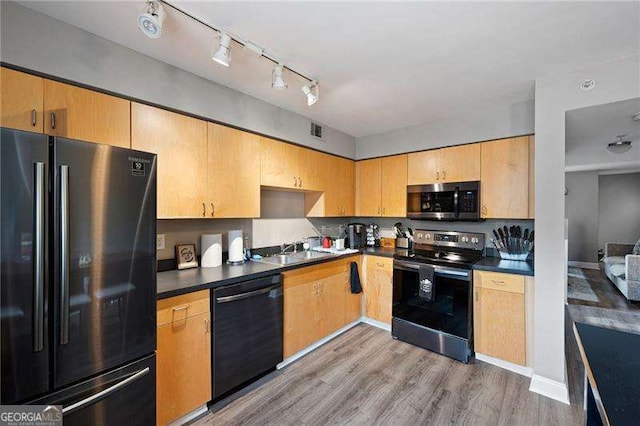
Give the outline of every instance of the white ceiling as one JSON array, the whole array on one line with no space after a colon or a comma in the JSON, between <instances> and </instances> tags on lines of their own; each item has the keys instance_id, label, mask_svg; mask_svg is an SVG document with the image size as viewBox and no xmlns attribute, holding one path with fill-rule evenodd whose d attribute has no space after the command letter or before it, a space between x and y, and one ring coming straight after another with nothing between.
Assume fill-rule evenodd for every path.
<instances>
[{"instance_id":1,"label":"white ceiling","mask_svg":"<svg viewBox=\"0 0 640 426\"><path fill-rule=\"evenodd\" d=\"M635 121L631 118L640 112L640 97L628 100L568 111L565 118L566 152L567 171L602 170L640 170L640 121ZM625 140L632 140L633 148L625 154L613 154L606 150L607 144L615 141L617 135L626 135Z\"/></svg>"},{"instance_id":2,"label":"white ceiling","mask_svg":"<svg viewBox=\"0 0 640 426\"><path fill-rule=\"evenodd\" d=\"M321 100L309 109L300 88L305 80L285 74L291 87L285 91L271 90L271 64L234 44L231 68L220 67L209 59L217 39L211 31L165 6L167 14L163 36L156 40L149 39L137 29L135 19L143 5L143 1L123 2L22 1L21 4L198 75L308 117L357 137L454 116L475 107L491 104L514 103L534 98L534 78L557 72L562 72L640 52L640 2L604 2L400 3L295 3L195 2L171 0L175 4L212 25L257 43L283 62L320 80Z\"/></svg>"}]
</instances>

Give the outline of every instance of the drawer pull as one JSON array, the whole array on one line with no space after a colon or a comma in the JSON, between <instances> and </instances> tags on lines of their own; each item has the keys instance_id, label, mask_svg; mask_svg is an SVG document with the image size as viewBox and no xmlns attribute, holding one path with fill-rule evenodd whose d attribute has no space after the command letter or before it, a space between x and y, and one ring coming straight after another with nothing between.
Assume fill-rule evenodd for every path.
<instances>
[{"instance_id":1,"label":"drawer pull","mask_svg":"<svg viewBox=\"0 0 640 426\"><path fill-rule=\"evenodd\" d=\"M55 129L56 127L55 113L53 112L50 113L51 129Z\"/></svg>"},{"instance_id":2,"label":"drawer pull","mask_svg":"<svg viewBox=\"0 0 640 426\"><path fill-rule=\"evenodd\" d=\"M493 283L500 286L504 286L505 285L504 281L500 280L492 280Z\"/></svg>"},{"instance_id":3,"label":"drawer pull","mask_svg":"<svg viewBox=\"0 0 640 426\"><path fill-rule=\"evenodd\" d=\"M202 215L204 217L206 217L206 205L203 201L202 206L203 210Z\"/></svg>"},{"instance_id":4,"label":"drawer pull","mask_svg":"<svg viewBox=\"0 0 640 426\"><path fill-rule=\"evenodd\" d=\"M172 309L174 313L177 312L188 309L189 305L183 305L185 306L176 307L172 308Z\"/></svg>"},{"instance_id":5,"label":"drawer pull","mask_svg":"<svg viewBox=\"0 0 640 426\"><path fill-rule=\"evenodd\" d=\"M385 266L384 263L377 262L376 265L379 267L383 267Z\"/></svg>"},{"instance_id":6,"label":"drawer pull","mask_svg":"<svg viewBox=\"0 0 640 426\"><path fill-rule=\"evenodd\" d=\"M31 122L32 126L36 126L37 118L37 114L35 109L32 109L31 114Z\"/></svg>"}]
</instances>

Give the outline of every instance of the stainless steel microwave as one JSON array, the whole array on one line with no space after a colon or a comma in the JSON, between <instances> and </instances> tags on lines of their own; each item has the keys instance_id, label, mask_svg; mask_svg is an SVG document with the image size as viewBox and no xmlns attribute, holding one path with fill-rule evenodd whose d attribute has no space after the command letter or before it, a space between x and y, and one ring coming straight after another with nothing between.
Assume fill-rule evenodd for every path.
<instances>
[{"instance_id":1,"label":"stainless steel microwave","mask_svg":"<svg viewBox=\"0 0 640 426\"><path fill-rule=\"evenodd\" d=\"M407 190L407 217L411 219L436 220L461 221L480 221L480 181L471 181L470 182L448 183L440 183L424 185L408 185Z\"/></svg>"}]
</instances>

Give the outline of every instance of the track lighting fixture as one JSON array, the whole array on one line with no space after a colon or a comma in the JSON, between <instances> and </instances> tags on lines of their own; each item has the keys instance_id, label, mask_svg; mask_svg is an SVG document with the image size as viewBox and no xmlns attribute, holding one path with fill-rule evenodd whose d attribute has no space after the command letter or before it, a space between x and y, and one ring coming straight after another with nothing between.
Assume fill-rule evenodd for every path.
<instances>
[{"instance_id":1,"label":"track lighting fixture","mask_svg":"<svg viewBox=\"0 0 640 426\"><path fill-rule=\"evenodd\" d=\"M286 89L288 86L284 80L283 75L283 64L278 64L274 66L272 74L272 87L279 90Z\"/></svg>"},{"instance_id":2,"label":"track lighting fixture","mask_svg":"<svg viewBox=\"0 0 640 426\"><path fill-rule=\"evenodd\" d=\"M151 38L160 38L162 31L162 27L165 15L161 4L155 0L148 0L142 13L138 14L137 22L139 29L146 35Z\"/></svg>"},{"instance_id":3,"label":"track lighting fixture","mask_svg":"<svg viewBox=\"0 0 640 426\"><path fill-rule=\"evenodd\" d=\"M231 41L231 37L225 32L220 32L220 40L219 47L212 57L212 61L213 60L220 64L224 66L229 66L231 61L230 49Z\"/></svg>"},{"instance_id":4,"label":"track lighting fixture","mask_svg":"<svg viewBox=\"0 0 640 426\"><path fill-rule=\"evenodd\" d=\"M302 91L307 97L307 105L310 106L314 105L318 101L319 97L319 86L317 81L312 81L310 85L306 85L302 87Z\"/></svg>"}]
</instances>

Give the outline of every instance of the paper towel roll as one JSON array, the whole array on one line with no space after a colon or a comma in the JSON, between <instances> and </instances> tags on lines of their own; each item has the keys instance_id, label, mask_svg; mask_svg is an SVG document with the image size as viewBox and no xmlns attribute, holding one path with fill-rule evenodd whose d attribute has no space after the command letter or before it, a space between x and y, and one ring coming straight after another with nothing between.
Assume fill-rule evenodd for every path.
<instances>
[{"instance_id":1,"label":"paper towel roll","mask_svg":"<svg viewBox=\"0 0 640 426\"><path fill-rule=\"evenodd\" d=\"M222 265L222 234L203 234L201 237L201 267L218 267Z\"/></svg>"},{"instance_id":2,"label":"paper towel roll","mask_svg":"<svg viewBox=\"0 0 640 426\"><path fill-rule=\"evenodd\" d=\"M228 263L241 263L244 261L243 238L243 230L230 230L228 233Z\"/></svg>"}]
</instances>

